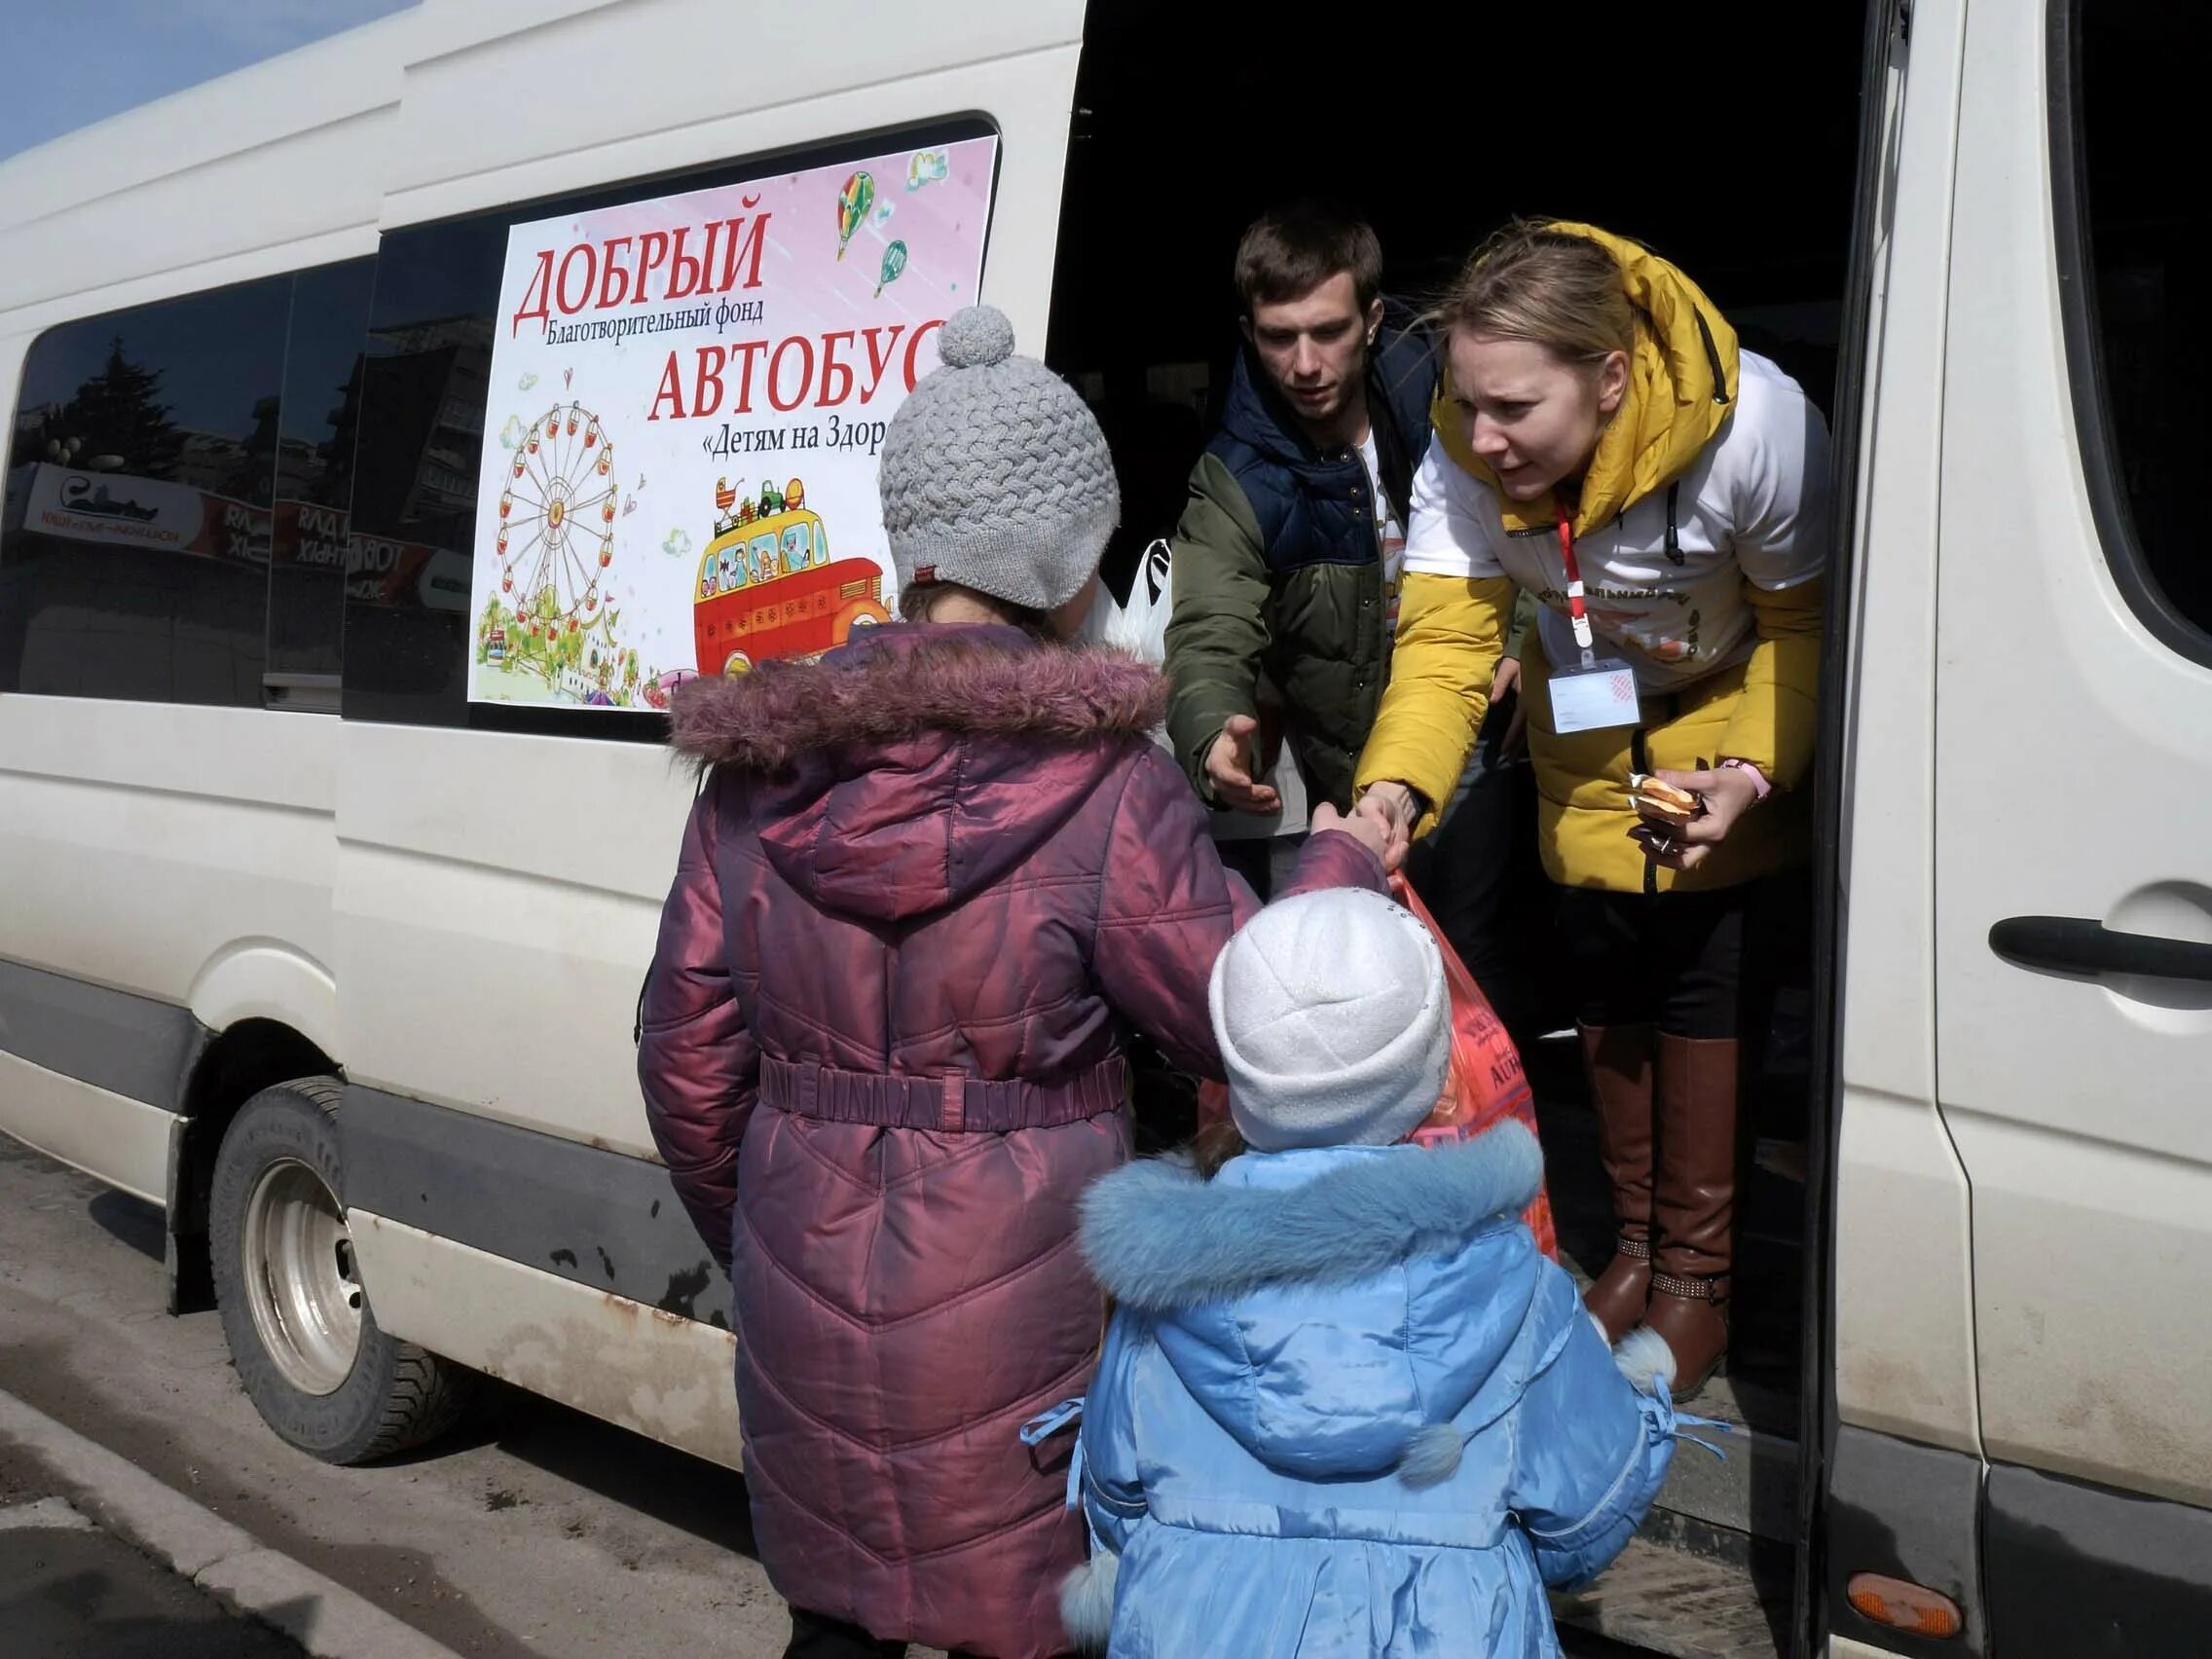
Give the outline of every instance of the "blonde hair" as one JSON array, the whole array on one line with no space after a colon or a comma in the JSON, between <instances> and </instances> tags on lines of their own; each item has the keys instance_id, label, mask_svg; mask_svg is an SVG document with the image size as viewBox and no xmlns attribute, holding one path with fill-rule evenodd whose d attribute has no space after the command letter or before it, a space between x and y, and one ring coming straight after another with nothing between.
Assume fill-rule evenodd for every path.
<instances>
[{"instance_id":1,"label":"blonde hair","mask_svg":"<svg viewBox=\"0 0 2212 1659\"><path fill-rule=\"evenodd\" d=\"M1635 314L1614 257L1604 246L1583 237L1548 228L1544 221L1517 219L1493 234L1473 255L1427 319L1441 341L1458 330L1539 345L1565 364L1597 364L1615 351L1632 352L1635 345Z\"/></svg>"}]
</instances>

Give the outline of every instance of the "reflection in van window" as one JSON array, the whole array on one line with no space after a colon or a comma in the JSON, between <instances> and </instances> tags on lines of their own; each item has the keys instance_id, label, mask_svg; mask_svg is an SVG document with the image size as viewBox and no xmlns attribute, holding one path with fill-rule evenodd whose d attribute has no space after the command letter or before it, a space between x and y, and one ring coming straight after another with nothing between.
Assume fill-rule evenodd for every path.
<instances>
[{"instance_id":1,"label":"reflection in van window","mask_svg":"<svg viewBox=\"0 0 2212 1659\"><path fill-rule=\"evenodd\" d=\"M38 336L28 352L8 453L6 534L0 537L0 690L257 707L262 704L270 542L290 276L280 276L62 325Z\"/></svg>"},{"instance_id":2,"label":"reflection in van window","mask_svg":"<svg viewBox=\"0 0 2212 1659\"><path fill-rule=\"evenodd\" d=\"M2174 111L2193 106L2212 70L2212 32L2200 7L2175 7L2158 0L2091 0L2079 8L2078 129L2083 150L2083 197L2103 391L2116 446L2119 474L2147 573L2170 603L2197 627L2212 633L2212 556L2203 545L2198 481L2211 435L2202 389L2212 373L2212 339L2206 332L2207 282L2201 248L2211 217L2202 189L2174 184Z\"/></svg>"},{"instance_id":3,"label":"reflection in van window","mask_svg":"<svg viewBox=\"0 0 2212 1659\"><path fill-rule=\"evenodd\" d=\"M347 542L374 260L366 258L301 274L294 282L287 346L270 560L268 668L274 672L328 676L340 674Z\"/></svg>"},{"instance_id":4,"label":"reflection in van window","mask_svg":"<svg viewBox=\"0 0 2212 1659\"><path fill-rule=\"evenodd\" d=\"M351 530L356 537L347 588L345 708L350 719L463 724L471 553L498 276L505 239L503 220L458 221L386 234L380 247L354 469Z\"/></svg>"}]
</instances>

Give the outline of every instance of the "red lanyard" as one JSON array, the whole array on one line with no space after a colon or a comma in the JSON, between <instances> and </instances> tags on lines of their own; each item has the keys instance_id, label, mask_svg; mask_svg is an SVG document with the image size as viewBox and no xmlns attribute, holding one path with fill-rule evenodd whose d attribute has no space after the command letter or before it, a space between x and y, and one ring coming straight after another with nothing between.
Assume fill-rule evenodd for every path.
<instances>
[{"instance_id":1,"label":"red lanyard","mask_svg":"<svg viewBox=\"0 0 2212 1659\"><path fill-rule=\"evenodd\" d=\"M1574 547L1570 521L1567 511L1560 509L1557 526L1567 584L1570 621L1575 642L1582 651L1585 664L1591 661L1594 639L1585 605L1585 591Z\"/></svg>"}]
</instances>

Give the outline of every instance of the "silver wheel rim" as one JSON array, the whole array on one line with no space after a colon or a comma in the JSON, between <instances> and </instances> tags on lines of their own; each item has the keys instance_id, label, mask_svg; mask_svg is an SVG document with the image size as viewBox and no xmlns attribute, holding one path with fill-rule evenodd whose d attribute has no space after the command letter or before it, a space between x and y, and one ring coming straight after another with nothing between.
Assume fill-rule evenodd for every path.
<instances>
[{"instance_id":1,"label":"silver wheel rim","mask_svg":"<svg viewBox=\"0 0 2212 1659\"><path fill-rule=\"evenodd\" d=\"M350 1374L359 1344L364 1299L356 1279L352 1242L337 1199L313 1168L295 1160L281 1160L259 1173L246 1202L241 1248L247 1298L259 1341L290 1384L308 1394L321 1396L337 1390Z\"/></svg>"}]
</instances>

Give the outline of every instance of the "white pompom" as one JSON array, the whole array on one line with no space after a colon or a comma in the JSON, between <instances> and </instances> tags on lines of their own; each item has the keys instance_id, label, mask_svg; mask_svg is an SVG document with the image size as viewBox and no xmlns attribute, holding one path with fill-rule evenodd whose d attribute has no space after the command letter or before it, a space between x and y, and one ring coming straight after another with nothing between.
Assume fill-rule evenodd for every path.
<instances>
[{"instance_id":1,"label":"white pompom","mask_svg":"<svg viewBox=\"0 0 2212 1659\"><path fill-rule=\"evenodd\" d=\"M1614 1350L1615 1365L1640 1392L1651 1395L1660 1382L1671 1389L1677 1380L1677 1363L1672 1349L1661 1335L1647 1326L1640 1325L1625 1336Z\"/></svg>"},{"instance_id":2,"label":"white pompom","mask_svg":"<svg viewBox=\"0 0 2212 1659\"><path fill-rule=\"evenodd\" d=\"M1085 1651L1105 1651L1110 1638L1119 1567L1119 1556L1102 1550L1069 1572L1061 1585L1059 1603L1063 1625L1070 1640Z\"/></svg>"}]
</instances>

